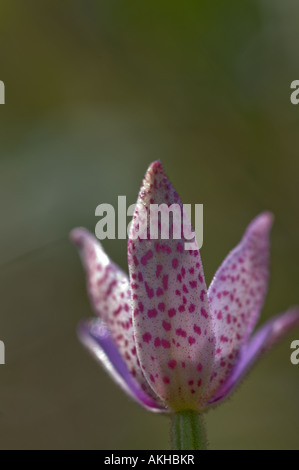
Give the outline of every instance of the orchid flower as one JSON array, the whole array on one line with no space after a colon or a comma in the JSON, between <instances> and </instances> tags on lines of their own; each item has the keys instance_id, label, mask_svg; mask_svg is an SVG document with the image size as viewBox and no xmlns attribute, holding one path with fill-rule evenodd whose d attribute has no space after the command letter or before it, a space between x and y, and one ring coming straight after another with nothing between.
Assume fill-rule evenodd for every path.
<instances>
[{"instance_id":1,"label":"orchid flower","mask_svg":"<svg viewBox=\"0 0 299 470\"><path fill-rule=\"evenodd\" d=\"M207 290L198 245L191 251L184 250L185 237L182 229L181 239L151 239L150 233L143 239L138 234L144 209L148 215L150 204L179 204L183 213L183 205L164 172L160 162L153 162L147 171L140 191L131 225L128 248L129 277L110 260L95 237L83 228L74 229L70 237L78 247L86 273L88 293L97 318L81 322L79 329L79 339L105 368L122 389L136 402L148 410L155 412L169 413L176 417L174 423L175 447L182 449L196 449L198 444L186 441L183 434L191 430L192 440L200 438L199 428L194 423L194 416L219 403L233 392L256 361L294 327L299 326L299 309L295 307L272 319L252 335L263 305L268 286L269 268L269 234L272 223L272 214L264 212L252 221L240 242L221 264Z\"/></svg>"}]
</instances>

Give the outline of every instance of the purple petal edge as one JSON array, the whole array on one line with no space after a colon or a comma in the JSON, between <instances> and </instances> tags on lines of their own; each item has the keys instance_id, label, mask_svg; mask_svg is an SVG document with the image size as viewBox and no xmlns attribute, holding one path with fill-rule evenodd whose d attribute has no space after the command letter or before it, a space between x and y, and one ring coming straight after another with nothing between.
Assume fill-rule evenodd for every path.
<instances>
[{"instance_id":1,"label":"purple petal edge","mask_svg":"<svg viewBox=\"0 0 299 470\"><path fill-rule=\"evenodd\" d=\"M268 322L257 331L245 347L237 365L234 371L230 377L208 404L209 405L213 405L219 403L235 390L247 373L257 360L277 343L293 329L299 326L299 307L293 307L283 314L279 314Z\"/></svg>"},{"instance_id":2,"label":"purple petal edge","mask_svg":"<svg viewBox=\"0 0 299 470\"><path fill-rule=\"evenodd\" d=\"M111 337L109 332L105 326L104 322L98 319L86 320L80 323L78 329L78 337L83 344L88 350L101 364L116 383L136 402L144 408L152 412L167 413L168 410L156 402L143 391L130 373Z\"/></svg>"}]
</instances>

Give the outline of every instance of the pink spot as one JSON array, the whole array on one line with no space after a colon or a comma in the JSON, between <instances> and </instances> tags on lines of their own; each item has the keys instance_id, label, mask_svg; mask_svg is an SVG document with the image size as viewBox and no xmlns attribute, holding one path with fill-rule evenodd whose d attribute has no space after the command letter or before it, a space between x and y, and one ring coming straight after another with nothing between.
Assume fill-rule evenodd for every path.
<instances>
[{"instance_id":1,"label":"pink spot","mask_svg":"<svg viewBox=\"0 0 299 470\"><path fill-rule=\"evenodd\" d=\"M171 347L170 342L164 339L163 340L162 338L161 343L164 348L169 348Z\"/></svg>"},{"instance_id":2,"label":"pink spot","mask_svg":"<svg viewBox=\"0 0 299 470\"><path fill-rule=\"evenodd\" d=\"M195 333L198 333L196 334L201 335L201 328L195 324L194 323L194 327L193 328Z\"/></svg>"},{"instance_id":3,"label":"pink spot","mask_svg":"<svg viewBox=\"0 0 299 470\"><path fill-rule=\"evenodd\" d=\"M175 257L172 261L172 267L175 269L177 269L178 265L178 261Z\"/></svg>"},{"instance_id":4,"label":"pink spot","mask_svg":"<svg viewBox=\"0 0 299 470\"><path fill-rule=\"evenodd\" d=\"M192 386L194 384L194 380L189 380L188 383L189 386Z\"/></svg>"},{"instance_id":5,"label":"pink spot","mask_svg":"<svg viewBox=\"0 0 299 470\"><path fill-rule=\"evenodd\" d=\"M182 312L181 313L185 311L185 306L184 305L180 305L178 309L180 311L178 312Z\"/></svg>"},{"instance_id":6,"label":"pink spot","mask_svg":"<svg viewBox=\"0 0 299 470\"><path fill-rule=\"evenodd\" d=\"M200 299L203 303L204 299L204 295L206 294L206 291L205 290L201 290Z\"/></svg>"},{"instance_id":7,"label":"pink spot","mask_svg":"<svg viewBox=\"0 0 299 470\"><path fill-rule=\"evenodd\" d=\"M118 309L116 309L113 313L114 317L115 316L119 315L120 311L121 313L122 307L123 306L119 306Z\"/></svg>"},{"instance_id":8,"label":"pink spot","mask_svg":"<svg viewBox=\"0 0 299 470\"><path fill-rule=\"evenodd\" d=\"M202 379L199 379L197 383L197 386L200 387L201 387L202 383Z\"/></svg>"},{"instance_id":9,"label":"pink spot","mask_svg":"<svg viewBox=\"0 0 299 470\"><path fill-rule=\"evenodd\" d=\"M183 284L183 290L186 294L187 293L189 292L185 284Z\"/></svg>"},{"instance_id":10,"label":"pink spot","mask_svg":"<svg viewBox=\"0 0 299 470\"><path fill-rule=\"evenodd\" d=\"M176 314L176 310L173 308L172 308L168 310L168 314L170 318L174 316Z\"/></svg>"},{"instance_id":11,"label":"pink spot","mask_svg":"<svg viewBox=\"0 0 299 470\"><path fill-rule=\"evenodd\" d=\"M171 324L165 321L163 321L162 326L163 324L163 328L167 331L169 331L171 328Z\"/></svg>"},{"instance_id":12,"label":"pink spot","mask_svg":"<svg viewBox=\"0 0 299 470\"><path fill-rule=\"evenodd\" d=\"M205 318L207 319L208 317L208 315L205 309L202 307L201 310L201 315Z\"/></svg>"},{"instance_id":13,"label":"pink spot","mask_svg":"<svg viewBox=\"0 0 299 470\"><path fill-rule=\"evenodd\" d=\"M151 318L152 318L156 317L158 313L156 309L155 308L153 309L149 309L148 312L148 317Z\"/></svg>"},{"instance_id":14,"label":"pink spot","mask_svg":"<svg viewBox=\"0 0 299 470\"><path fill-rule=\"evenodd\" d=\"M161 342L159 338L157 337L156 337L154 342L154 346L157 347L159 347L161 344Z\"/></svg>"},{"instance_id":15,"label":"pink spot","mask_svg":"<svg viewBox=\"0 0 299 470\"><path fill-rule=\"evenodd\" d=\"M228 342L228 338L223 335L220 337L220 341L225 343Z\"/></svg>"},{"instance_id":16,"label":"pink spot","mask_svg":"<svg viewBox=\"0 0 299 470\"><path fill-rule=\"evenodd\" d=\"M177 246L177 251L181 253L183 253L183 247L181 243L178 243Z\"/></svg>"},{"instance_id":17,"label":"pink spot","mask_svg":"<svg viewBox=\"0 0 299 470\"><path fill-rule=\"evenodd\" d=\"M195 305L194 304L190 304L189 308L188 309L190 313L193 313L195 310Z\"/></svg>"},{"instance_id":18,"label":"pink spot","mask_svg":"<svg viewBox=\"0 0 299 470\"><path fill-rule=\"evenodd\" d=\"M149 250L141 259L141 263L144 265L146 265L149 260L153 257L153 253L152 250Z\"/></svg>"},{"instance_id":19,"label":"pink spot","mask_svg":"<svg viewBox=\"0 0 299 470\"><path fill-rule=\"evenodd\" d=\"M138 266L139 263L137 258L134 254L133 259L135 266Z\"/></svg>"},{"instance_id":20,"label":"pink spot","mask_svg":"<svg viewBox=\"0 0 299 470\"><path fill-rule=\"evenodd\" d=\"M170 383L170 379L168 377L164 377L163 380L163 381L165 384L169 384Z\"/></svg>"},{"instance_id":21,"label":"pink spot","mask_svg":"<svg viewBox=\"0 0 299 470\"><path fill-rule=\"evenodd\" d=\"M197 282L195 281L190 281L189 283L191 287L192 288L196 288L197 286Z\"/></svg>"},{"instance_id":22,"label":"pink spot","mask_svg":"<svg viewBox=\"0 0 299 470\"><path fill-rule=\"evenodd\" d=\"M155 382L155 380L152 374L151 373L150 378L151 382Z\"/></svg>"},{"instance_id":23,"label":"pink spot","mask_svg":"<svg viewBox=\"0 0 299 470\"><path fill-rule=\"evenodd\" d=\"M160 248L162 252L169 254L171 254L171 248L167 245L163 244L165 245L161 245Z\"/></svg>"},{"instance_id":24,"label":"pink spot","mask_svg":"<svg viewBox=\"0 0 299 470\"><path fill-rule=\"evenodd\" d=\"M164 275L162 281L163 286L164 290L167 290L168 288L168 275Z\"/></svg>"},{"instance_id":25,"label":"pink spot","mask_svg":"<svg viewBox=\"0 0 299 470\"><path fill-rule=\"evenodd\" d=\"M158 304L158 309L162 312L166 311L165 310L165 304L162 302Z\"/></svg>"},{"instance_id":26,"label":"pink spot","mask_svg":"<svg viewBox=\"0 0 299 470\"><path fill-rule=\"evenodd\" d=\"M217 317L220 321L222 318L222 311L220 310L217 315Z\"/></svg>"},{"instance_id":27,"label":"pink spot","mask_svg":"<svg viewBox=\"0 0 299 470\"><path fill-rule=\"evenodd\" d=\"M161 272L163 268L163 266L161 265L157 265L156 271L156 275L157 279L159 277Z\"/></svg>"},{"instance_id":28,"label":"pink spot","mask_svg":"<svg viewBox=\"0 0 299 470\"><path fill-rule=\"evenodd\" d=\"M152 337L150 333L145 333L142 338L143 338L143 341L147 343L149 343Z\"/></svg>"},{"instance_id":29,"label":"pink spot","mask_svg":"<svg viewBox=\"0 0 299 470\"><path fill-rule=\"evenodd\" d=\"M188 339L189 344L191 345L195 343L196 341L194 337L189 336Z\"/></svg>"},{"instance_id":30,"label":"pink spot","mask_svg":"<svg viewBox=\"0 0 299 470\"><path fill-rule=\"evenodd\" d=\"M169 360L168 366L170 369L174 369L176 367L177 363L175 360L171 360L170 362Z\"/></svg>"},{"instance_id":31,"label":"pink spot","mask_svg":"<svg viewBox=\"0 0 299 470\"><path fill-rule=\"evenodd\" d=\"M160 287L158 288L157 289L156 294L158 297L162 295L164 294L162 293L164 293L162 288Z\"/></svg>"},{"instance_id":32,"label":"pink spot","mask_svg":"<svg viewBox=\"0 0 299 470\"><path fill-rule=\"evenodd\" d=\"M177 296L181 296L181 292L177 289L175 292L175 293Z\"/></svg>"},{"instance_id":33,"label":"pink spot","mask_svg":"<svg viewBox=\"0 0 299 470\"><path fill-rule=\"evenodd\" d=\"M231 316L229 313L227 316L227 324L231 324Z\"/></svg>"},{"instance_id":34,"label":"pink spot","mask_svg":"<svg viewBox=\"0 0 299 470\"><path fill-rule=\"evenodd\" d=\"M141 272L139 272L138 275L138 280L139 282L143 282L143 277Z\"/></svg>"},{"instance_id":35,"label":"pink spot","mask_svg":"<svg viewBox=\"0 0 299 470\"><path fill-rule=\"evenodd\" d=\"M129 362L131 359L131 358L128 352L125 352L124 358L125 357Z\"/></svg>"},{"instance_id":36,"label":"pink spot","mask_svg":"<svg viewBox=\"0 0 299 470\"><path fill-rule=\"evenodd\" d=\"M151 298L154 296L154 290L148 286L147 282L145 282L145 286L148 297Z\"/></svg>"},{"instance_id":37,"label":"pink spot","mask_svg":"<svg viewBox=\"0 0 299 470\"><path fill-rule=\"evenodd\" d=\"M139 302L138 305L139 309L141 312L141 314L144 310L144 306L142 302Z\"/></svg>"},{"instance_id":38,"label":"pink spot","mask_svg":"<svg viewBox=\"0 0 299 470\"><path fill-rule=\"evenodd\" d=\"M185 338L187 335L186 331L181 329L182 328L178 328L176 331L176 333L177 335Z\"/></svg>"},{"instance_id":39,"label":"pink spot","mask_svg":"<svg viewBox=\"0 0 299 470\"><path fill-rule=\"evenodd\" d=\"M202 364L200 362L197 366L197 371L201 372L203 368Z\"/></svg>"},{"instance_id":40,"label":"pink spot","mask_svg":"<svg viewBox=\"0 0 299 470\"><path fill-rule=\"evenodd\" d=\"M203 280L204 281L202 276L201 275L200 273L198 276L198 279L201 284L202 282L203 284Z\"/></svg>"}]
</instances>

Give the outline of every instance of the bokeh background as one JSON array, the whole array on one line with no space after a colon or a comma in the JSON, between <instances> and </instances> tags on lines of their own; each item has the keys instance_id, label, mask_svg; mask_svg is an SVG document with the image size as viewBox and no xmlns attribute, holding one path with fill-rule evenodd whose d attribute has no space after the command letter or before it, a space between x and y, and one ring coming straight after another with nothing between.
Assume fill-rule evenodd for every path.
<instances>
[{"instance_id":1,"label":"bokeh background","mask_svg":"<svg viewBox=\"0 0 299 470\"><path fill-rule=\"evenodd\" d=\"M204 204L204 241L202 253L207 283L230 249L237 243L250 220L265 208L274 212L275 218L272 240L272 263L270 288L261 321L299 302L298 134L299 108L290 104L290 83L299 77L298 50L298 26L299 4L294 0L233 0L229 2L187 1L50 0L0 0L0 78L6 84L6 104L0 107L0 338L6 344L6 365L0 367L0 448L117 449L168 449L168 419L147 413L129 401L80 345L76 337L76 326L79 320L91 315L82 268L75 249L68 240L69 231L76 226L84 226L94 231L96 206L103 202L116 204L118 195L126 195L128 204L134 203L145 171L151 160L160 159L184 202ZM261 361L231 400L206 415L206 425L211 449L299 449L299 367L290 364L290 342L299 337L298 330ZM104 246L114 260L126 269L126 241L106 241Z\"/></svg>"}]
</instances>

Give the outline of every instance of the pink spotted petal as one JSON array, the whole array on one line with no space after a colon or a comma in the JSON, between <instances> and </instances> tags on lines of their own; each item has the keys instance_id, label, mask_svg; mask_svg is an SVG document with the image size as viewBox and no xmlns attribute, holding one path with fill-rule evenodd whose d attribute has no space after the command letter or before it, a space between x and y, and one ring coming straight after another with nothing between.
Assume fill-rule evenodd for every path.
<instances>
[{"instance_id":1,"label":"pink spotted petal","mask_svg":"<svg viewBox=\"0 0 299 470\"><path fill-rule=\"evenodd\" d=\"M145 408L154 412L167 412L167 410L145 392L137 381L133 378L113 341L109 332L104 323L98 319L92 319L81 323L78 330L79 339L89 351L101 364L109 374L114 381L136 402Z\"/></svg>"},{"instance_id":2,"label":"pink spotted petal","mask_svg":"<svg viewBox=\"0 0 299 470\"><path fill-rule=\"evenodd\" d=\"M132 291L132 300L134 315L134 325L138 354L144 374L154 391L173 409L199 409L205 399L204 394L205 386L210 377L210 372L214 351L213 334L207 297L207 292L202 265L197 243L193 251L184 250L185 237L182 232L183 224L182 215L183 207L180 199L168 180L159 162L154 162L147 172L140 191L131 228L128 249L129 266ZM158 239L150 239L150 234L143 224L149 213L151 204L163 204L169 205L175 203L179 206L179 217L174 218L169 239L162 239L160 232ZM175 226L178 231L179 239L175 239L172 235ZM165 224L162 219L160 228L165 229ZM185 225L191 224L185 219Z\"/></svg>"},{"instance_id":3,"label":"pink spotted petal","mask_svg":"<svg viewBox=\"0 0 299 470\"><path fill-rule=\"evenodd\" d=\"M299 307L295 307L282 314L278 315L267 323L257 331L242 352L240 359L235 369L230 377L226 381L210 402L210 404L214 404L218 403L228 396L232 392L233 392L259 358L276 344L295 328L299 328Z\"/></svg>"},{"instance_id":4,"label":"pink spotted petal","mask_svg":"<svg viewBox=\"0 0 299 470\"><path fill-rule=\"evenodd\" d=\"M209 288L208 293L216 340L215 349L215 360L211 383L209 389L212 395L225 381L227 376L230 375L238 358L240 350L251 334L257 321L264 302L268 284L269 271L268 267L269 261L269 234L272 223L272 214L265 212L254 219L247 229L240 243L226 258L218 270Z\"/></svg>"},{"instance_id":5,"label":"pink spotted petal","mask_svg":"<svg viewBox=\"0 0 299 470\"><path fill-rule=\"evenodd\" d=\"M119 267L112 263L104 251L101 245L93 235L83 228L79 228L72 231L71 235L71 239L78 247L84 267L86 272L88 293L95 313L105 322L118 349L131 374L136 378L147 393L152 395L152 391L142 373L137 356L133 329L129 281L127 275L123 273Z\"/></svg>"}]
</instances>

